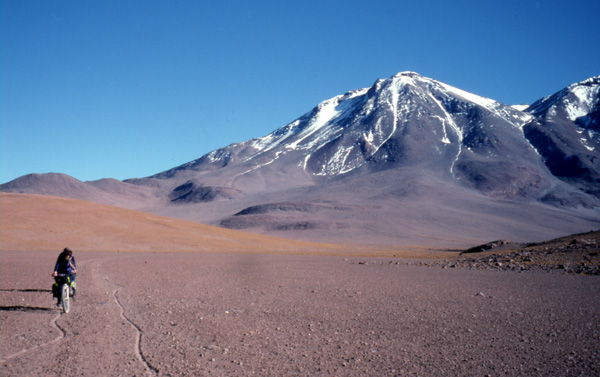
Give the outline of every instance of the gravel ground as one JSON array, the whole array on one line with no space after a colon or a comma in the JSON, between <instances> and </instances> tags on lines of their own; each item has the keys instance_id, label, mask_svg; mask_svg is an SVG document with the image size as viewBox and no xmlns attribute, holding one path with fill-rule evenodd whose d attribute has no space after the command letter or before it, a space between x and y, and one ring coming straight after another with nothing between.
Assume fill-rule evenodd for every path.
<instances>
[{"instance_id":1,"label":"gravel ground","mask_svg":"<svg viewBox=\"0 0 600 377\"><path fill-rule=\"evenodd\" d=\"M75 253L79 267L79 295L69 314L62 314L52 306L50 273L57 253L27 252L2 252L2 285L0 289L0 359L2 375L11 376L211 376L500 376L600 376L600 277L539 271L518 272L459 268L424 268L394 259L269 255L159 253Z\"/></svg>"}]
</instances>

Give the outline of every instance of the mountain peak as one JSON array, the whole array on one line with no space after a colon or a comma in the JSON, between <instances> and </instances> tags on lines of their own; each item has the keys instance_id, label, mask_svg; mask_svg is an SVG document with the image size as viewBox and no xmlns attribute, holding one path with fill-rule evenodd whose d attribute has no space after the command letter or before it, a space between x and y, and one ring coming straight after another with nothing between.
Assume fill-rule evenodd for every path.
<instances>
[{"instance_id":1,"label":"mountain peak","mask_svg":"<svg viewBox=\"0 0 600 377\"><path fill-rule=\"evenodd\" d=\"M573 84L553 94L543 98L535 102L528 108L528 112L536 116L546 116L549 112L552 116L555 111L556 107L563 107L571 121L575 121L576 119L584 116L593 111L600 101L600 76L595 76Z\"/></svg>"},{"instance_id":2,"label":"mountain peak","mask_svg":"<svg viewBox=\"0 0 600 377\"><path fill-rule=\"evenodd\" d=\"M398 73L391 77L394 77L392 78L401 77L407 77L420 78L424 77L419 74L419 73L412 71L404 71Z\"/></svg>"},{"instance_id":3,"label":"mountain peak","mask_svg":"<svg viewBox=\"0 0 600 377\"><path fill-rule=\"evenodd\" d=\"M414 84L414 80L422 80L426 78L415 72L411 71L403 71L405 72L400 72L390 77L383 79L377 79L373 85L369 88L370 94L374 93L391 84L395 84L396 87L404 85L409 83Z\"/></svg>"}]
</instances>

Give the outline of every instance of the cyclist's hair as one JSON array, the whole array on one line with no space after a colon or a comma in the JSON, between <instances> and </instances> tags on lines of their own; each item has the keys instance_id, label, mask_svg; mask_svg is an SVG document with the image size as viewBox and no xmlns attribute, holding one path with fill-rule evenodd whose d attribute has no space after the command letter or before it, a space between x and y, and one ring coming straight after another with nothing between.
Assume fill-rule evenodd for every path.
<instances>
[{"instance_id":1,"label":"cyclist's hair","mask_svg":"<svg viewBox=\"0 0 600 377\"><path fill-rule=\"evenodd\" d=\"M60 255L61 260L62 259L66 259L67 256L72 256L72 251L68 248L64 248L64 249Z\"/></svg>"}]
</instances>

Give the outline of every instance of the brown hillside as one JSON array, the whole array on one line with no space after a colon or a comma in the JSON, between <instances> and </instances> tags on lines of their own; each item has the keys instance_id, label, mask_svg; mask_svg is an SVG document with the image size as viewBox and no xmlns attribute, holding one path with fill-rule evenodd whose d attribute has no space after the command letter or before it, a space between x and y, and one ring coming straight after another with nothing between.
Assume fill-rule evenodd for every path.
<instances>
[{"instance_id":1,"label":"brown hillside","mask_svg":"<svg viewBox=\"0 0 600 377\"><path fill-rule=\"evenodd\" d=\"M68 198L26 194L0 193L0 250L7 251L25 250L30 251L60 250L67 246L78 251L144 251L237 252L289 253L315 253L340 251L340 246L308 243L229 230L171 218Z\"/></svg>"}]
</instances>

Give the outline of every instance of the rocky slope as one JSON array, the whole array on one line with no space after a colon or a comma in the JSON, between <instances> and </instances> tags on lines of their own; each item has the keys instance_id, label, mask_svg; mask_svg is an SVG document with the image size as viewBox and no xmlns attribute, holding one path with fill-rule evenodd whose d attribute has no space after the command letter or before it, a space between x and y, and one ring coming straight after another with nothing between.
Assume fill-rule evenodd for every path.
<instances>
[{"instance_id":1,"label":"rocky slope","mask_svg":"<svg viewBox=\"0 0 600 377\"><path fill-rule=\"evenodd\" d=\"M526 244L517 244L506 241L497 241L483 246L492 246L478 251L467 250L458 257L450 260L446 259L423 262L410 262L411 265L434 266L445 268L460 268L494 270L509 270L522 272L527 271L540 271L557 272L569 274L594 275L600 275L600 231L594 231L542 242Z\"/></svg>"}]
</instances>

